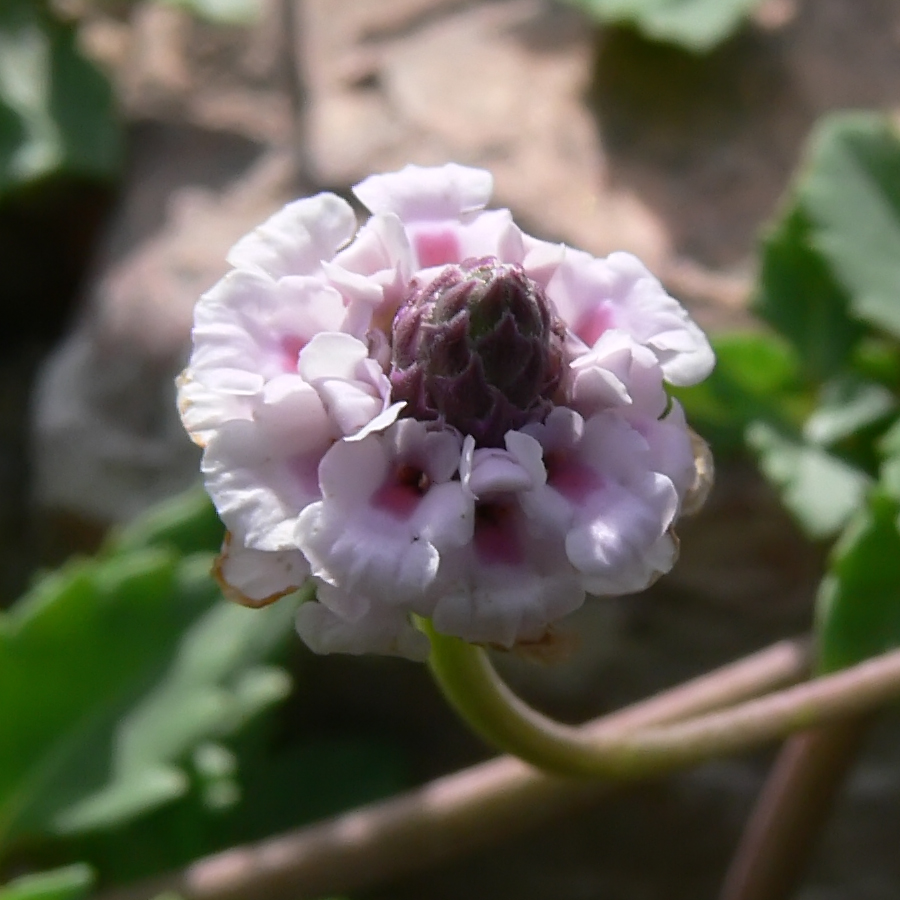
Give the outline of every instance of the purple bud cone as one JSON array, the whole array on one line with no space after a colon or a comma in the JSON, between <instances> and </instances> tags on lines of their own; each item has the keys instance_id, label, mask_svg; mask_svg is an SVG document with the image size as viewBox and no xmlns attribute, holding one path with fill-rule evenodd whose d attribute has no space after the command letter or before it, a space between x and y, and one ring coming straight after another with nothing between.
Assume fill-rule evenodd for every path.
<instances>
[{"instance_id":1,"label":"purple bud cone","mask_svg":"<svg viewBox=\"0 0 900 900\"><path fill-rule=\"evenodd\" d=\"M562 376L565 328L539 285L529 279L520 266L502 263L490 256L449 266L427 286L414 281L393 322L391 383L393 401L407 401L406 414L422 420L440 420L474 437L478 446L502 446L505 433L546 416Z\"/></svg>"}]
</instances>

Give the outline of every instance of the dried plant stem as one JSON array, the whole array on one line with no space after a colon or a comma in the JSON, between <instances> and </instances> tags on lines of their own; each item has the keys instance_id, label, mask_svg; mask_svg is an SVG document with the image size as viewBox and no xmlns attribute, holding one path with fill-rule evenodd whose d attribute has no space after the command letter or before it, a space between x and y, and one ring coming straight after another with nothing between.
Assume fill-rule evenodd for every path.
<instances>
[{"instance_id":1,"label":"dried plant stem","mask_svg":"<svg viewBox=\"0 0 900 900\"><path fill-rule=\"evenodd\" d=\"M822 830L835 797L857 755L872 716L864 715L831 723L822 727L793 735L784 744L747 825L725 880L720 900L787 900L798 886Z\"/></svg>"},{"instance_id":2,"label":"dried plant stem","mask_svg":"<svg viewBox=\"0 0 900 900\"><path fill-rule=\"evenodd\" d=\"M564 780L538 771L511 757L501 757L440 779L386 801L370 805L313 826L207 857L169 874L104 894L100 900L148 900L168 890L190 900L303 900L356 889L452 858L523 832L543 822L593 802L612 787L609 782ZM725 706L802 679L808 671L809 653L806 641L784 641L745 659L584 726L584 733L598 739L607 739Z\"/></svg>"}]
</instances>

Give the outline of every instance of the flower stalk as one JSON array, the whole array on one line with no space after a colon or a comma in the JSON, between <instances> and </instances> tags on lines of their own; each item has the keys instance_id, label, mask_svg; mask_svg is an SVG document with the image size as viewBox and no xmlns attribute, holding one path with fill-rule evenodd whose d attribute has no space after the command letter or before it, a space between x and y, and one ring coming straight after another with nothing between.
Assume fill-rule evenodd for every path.
<instances>
[{"instance_id":1,"label":"flower stalk","mask_svg":"<svg viewBox=\"0 0 900 900\"><path fill-rule=\"evenodd\" d=\"M361 889L443 862L507 838L597 801L611 789L609 781L560 779L526 765L511 756L503 756L440 778L413 790L306 827L199 859L176 871L102 894L97 900L150 900L167 891L189 900L304 900ZM809 672L809 649L806 641L783 641L760 652L585 725L585 735L610 737L709 711L797 681Z\"/></svg>"},{"instance_id":2,"label":"flower stalk","mask_svg":"<svg viewBox=\"0 0 900 900\"><path fill-rule=\"evenodd\" d=\"M431 670L449 702L474 730L496 747L557 775L628 780L649 776L748 749L779 737L848 715L867 712L900 694L900 651L889 653L849 669L719 711L671 724L613 736L592 735L579 728L562 725L532 709L508 689L495 673L484 650L439 634L432 628L427 631L432 642Z\"/></svg>"}]
</instances>

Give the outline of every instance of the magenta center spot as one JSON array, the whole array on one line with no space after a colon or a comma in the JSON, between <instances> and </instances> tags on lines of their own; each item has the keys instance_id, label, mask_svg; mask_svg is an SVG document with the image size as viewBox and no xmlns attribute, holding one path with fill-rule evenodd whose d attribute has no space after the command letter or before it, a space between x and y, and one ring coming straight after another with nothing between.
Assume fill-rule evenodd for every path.
<instances>
[{"instance_id":1,"label":"magenta center spot","mask_svg":"<svg viewBox=\"0 0 900 900\"><path fill-rule=\"evenodd\" d=\"M297 373L298 361L300 353L308 343L306 339L298 335L288 335L281 338L280 343L280 348L282 356L282 363L284 372Z\"/></svg>"},{"instance_id":2,"label":"magenta center spot","mask_svg":"<svg viewBox=\"0 0 900 900\"><path fill-rule=\"evenodd\" d=\"M402 465L393 471L388 478L374 493L371 500L373 506L386 512L395 518L408 519L413 515L421 499L427 491L430 483L427 475L419 468L409 465Z\"/></svg>"},{"instance_id":3,"label":"magenta center spot","mask_svg":"<svg viewBox=\"0 0 900 900\"><path fill-rule=\"evenodd\" d=\"M515 528L514 511L511 506L495 503L481 503L476 506L473 546L480 560L485 563L515 566L521 565L526 558Z\"/></svg>"},{"instance_id":4,"label":"magenta center spot","mask_svg":"<svg viewBox=\"0 0 900 900\"><path fill-rule=\"evenodd\" d=\"M414 241L420 267L424 268L451 263L456 263L460 261L461 250L456 234L451 230L444 229L439 231L424 231L416 234Z\"/></svg>"},{"instance_id":5,"label":"magenta center spot","mask_svg":"<svg viewBox=\"0 0 900 900\"><path fill-rule=\"evenodd\" d=\"M576 458L563 456L559 454L550 453L544 458L547 471L547 483L571 502L576 503L584 500L587 495L603 488L603 479L593 469Z\"/></svg>"},{"instance_id":6,"label":"magenta center spot","mask_svg":"<svg viewBox=\"0 0 900 900\"><path fill-rule=\"evenodd\" d=\"M599 305L583 313L579 318L574 329L575 334L588 346L592 347L601 336L612 324L610 310L604 305Z\"/></svg>"}]
</instances>

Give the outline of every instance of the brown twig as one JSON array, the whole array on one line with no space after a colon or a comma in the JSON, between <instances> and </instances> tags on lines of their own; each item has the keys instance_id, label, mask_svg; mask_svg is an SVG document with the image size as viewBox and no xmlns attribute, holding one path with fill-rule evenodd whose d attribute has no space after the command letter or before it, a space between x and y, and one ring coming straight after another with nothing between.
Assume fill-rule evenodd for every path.
<instances>
[{"instance_id":1,"label":"brown twig","mask_svg":"<svg viewBox=\"0 0 900 900\"><path fill-rule=\"evenodd\" d=\"M720 900L787 900L799 884L823 828L836 795L856 757L872 717L866 714L791 736L780 752L748 823L725 879Z\"/></svg>"},{"instance_id":2,"label":"brown twig","mask_svg":"<svg viewBox=\"0 0 900 900\"><path fill-rule=\"evenodd\" d=\"M169 890L189 900L299 900L356 889L444 861L517 834L595 800L610 789L611 783L574 781L546 775L510 757L501 757L440 779L386 801L370 805L307 828L203 858L178 871L102 895L101 900L146 900ZM706 712L804 678L809 664L808 644L803 641L787 641L583 727L596 738L604 739Z\"/></svg>"}]
</instances>

